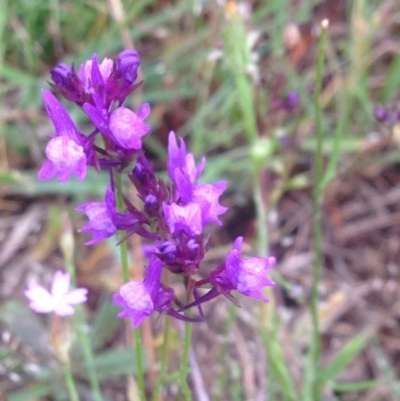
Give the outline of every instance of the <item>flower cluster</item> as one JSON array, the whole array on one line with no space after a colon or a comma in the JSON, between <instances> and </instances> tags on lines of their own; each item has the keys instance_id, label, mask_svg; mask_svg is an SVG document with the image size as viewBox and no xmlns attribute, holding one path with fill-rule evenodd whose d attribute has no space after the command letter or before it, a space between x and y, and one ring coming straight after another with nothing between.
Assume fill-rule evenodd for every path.
<instances>
[{"instance_id":1,"label":"flower cluster","mask_svg":"<svg viewBox=\"0 0 400 401\"><path fill-rule=\"evenodd\" d=\"M142 141L151 129L144 121L150 115L150 105L144 104L135 112L124 106L125 99L139 85L135 83L140 60L135 50L128 50L119 54L115 60L105 58L100 64L95 56L77 69L61 63L51 73L53 89L69 101L74 103L84 111L93 125L93 130L87 135L80 132L62 105L50 91L43 91L45 107L55 129L55 134L46 147L47 160L39 173L39 178L44 180L59 176L59 181L64 182L74 173L78 179L84 180L88 166L109 171L111 178L103 202L88 202L76 208L87 215L89 222L80 231L93 234L87 245L92 245L115 235L120 231L126 233L124 240L134 233L148 241L147 254L149 261L143 281L132 281L125 283L113 297L114 303L123 308L118 317L130 317L134 327L138 326L144 319L156 312L187 321L200 321L203 317L201 306L204 302L223 294L237 304L233 291L268 302L262 291L264 287L273 285L267 274L275 262L274 258L253 257L243 260L241 256L242 238L237 238L224 261L203 279L198 279L200 266L208 247L208 235L204 230L211 224L222 225L220 217L228 209L220 204L220 198L226 188L226 182L206 183L199 182L206 163L205 157L196 165L193 154L187 152L185 142L173 132L169 133L167 170L169 179L165 182L157 177L142 148ZM126 174L138 193L142 206L133 205L126 196L122 196L124 203L123 211L116 206L116 174ZM173 289L162 282L163 268L182 277L186 288L186 303L178 299ZM199 317L188 316L183 312L192 307L199 308Z\"/></svg>"}]
</instances>

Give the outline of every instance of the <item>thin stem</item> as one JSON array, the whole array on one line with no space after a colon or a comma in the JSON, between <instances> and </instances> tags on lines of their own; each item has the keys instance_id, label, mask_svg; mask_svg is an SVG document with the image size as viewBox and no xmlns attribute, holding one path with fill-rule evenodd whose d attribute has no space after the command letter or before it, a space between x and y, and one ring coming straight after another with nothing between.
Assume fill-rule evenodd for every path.
<instances>
[{"instance_id":1,"label":"thin stem","mask_svg":"<svg viewBox=\"0 0 400 401\"><path fill-rule=\"evenodd\" d=\"M91 346L89 337L85 327L83 312L82 308L79 306L77 306L76 311L76 315L79 327L78 332L78 338L82 347L85 361L89 377L90 384L93 391L93 396L96 401L103 401L102 395L96 370L94 362L94 358L93 351Z\"/></svg>"},{"instance_id":2,"label":"thin stem","mask_svg":"<svg viewBox=\"0 0 400 401\"><path fill-rule=\"evenodd\" d=\"M69 397L70 401L79 401L79 398L75 383L73 377L70 365L68 363L64 368L64 373L66 385L69 393Z\"/></svg>"},{"instance_id":3,"label":"thin stem","mask_svg":"<svg viewBox=\"0 0 400 401\"><path fill-rule=\"evenodd\" d=\"M256 166L255 162L253 183L254 187L253 197L255 204L256 211L257 231L257 251L260 256L267 256L269 252L268 225L267 226L268 216L268 209L263 199L262 192L261 172L262 170Z\"/></svg>"},{"instance_id":4,"label":"thin stem","mask_svg":"<svg viewBox=\"0 0 400 401\"><path fill-rule=\"evenodd\" d=\"M192 401L192 396L190 388L187 382L187 376L189 369L189 360L190 350L192 335L193 323L185 322L184 344L182 360L182 365L180 371L180 381L181 387L184 397L186 401Z\"/></svg>"},{"instance_id":5,"label":"thin stem","mask_svg":"<svg viewBox=\"0 0 400 401\"><path fill-rule=\"evenodd\" d=\"M319 43L318 56L316 70L316 78L314 100L316 127L317 144L315 160L315 173L312 197L313 215L313 246L315 255L312 276L311 303L311 310L313 326L313 333L312 344L310 348L313 364L313 369L316 375L319 371L321 359L321 342L319 326L318 301L318 288L321 274L322 254L322 232L321 209L321 184L323 176L323 158L322 145L323 141L322 112L320 102L320 98L322 87L323 72L327 37L328 20L324 20L321 24L322 31ZM314 380L313 397L316 401L320 399L320 386L318 380Z\"/></svg>"},{"instance_id":6,"label":"thin stem","mask_svg":"<svg viewBox=\"0 0 400 401\"><path fill-rule=\"evenodd\" d=\"M78 326L78 338L82 348L87 369L89 377L90 384L93 392L93 396L95 401L103 401L103 399L97 374L94 362L94 358L93 351L91 346L89 337L87 332L85 326L84 316L82 307L79 304L76 308L76 313L75 315ZM71 257L67 256L67 252L64 253L66 268L71 278L71 282L74 287L76 286L75 272L75 268L72 258L72 252L70 253Z\"/></svg>"},{"instance_id":7,"label":"thin stem","mask_svg":"<svg viewBox=\"0 0 400 401\"><path fill-rule=\"evenodd\" d=\"M169 316L165 316L164 321L165 322L164 327L164 337L161 351L160 370L160 374L158 378L156 386L152 397L152 401L157 401L163 385L166 379L167 374L168 352L169 339L171 330L171 319ZM165 284L168 288L170 285L171 275L169 270L166 270L165 275Z\"/></svg>"},{"instance_id":8,"label":"thin stem","mask_svg":"<svg viewBox=\"0 0 400 401\"><path fill-rule=\"evenodd\" d=\"M121 263L123 275L123 279L124 283L128 282L130 280L129 269L128 254L127 243L128 242L124 241L119 245L120 249L120 253ZM124 205L122 193L122 181L121 174L116 171L114 175L115 183L116 206L118 212L124 212ZM125 235L125 231L119 231L119 239L122 240Z\"/></svg>"},{"instance_id":9,"label":"thin stem","mask_svg":"<svg viewBox=\"0 0 400 401\"><path fill-rule=\"evenodd\" d=\"M146 400L145 392L144 387L145 389L144 378L144 371L143 354L142 352L143 348L140 329L135 327L134 331L135 345L135 350L137 365L137 382L140 395L140 399L144 401Z\"/></svg>"},{"instance_id":10,"label":"thin stem","mask_svg":"<svg viewBox=\"0 0 400 401\"><path fill-rule=\"evenodd\" d=\"M139 391L139 396L142 401L146 401L144 379L144 369L143 356L142 352L143 348L140 330L140 328L134 329L135 349L137 372L137 383ZM129 269L128 254L127 241L122 241L119 247L124 284L130 280ZM124 211L124 205L122 193L122 181L121 174L116 171L114 171L116 201L117 211L122 212ZM119 230L119 239L121 240L125 237L125 232Z\"/></svg>"},{"instance_id":11,"label":"thin stem","mask_svg":"<svg viewBox=\"0 0 400 401\"><path fill-rule=\"evenodd\" d=\"M171 320L169 316L165 316L164 321L165 321L164 330L164 338L161 350L160 368L160 372L154 392L153 391L152 401L157 401L167 376L167 371L168 351L169 339L171 323Z\"/></svg>"}]
</instances>

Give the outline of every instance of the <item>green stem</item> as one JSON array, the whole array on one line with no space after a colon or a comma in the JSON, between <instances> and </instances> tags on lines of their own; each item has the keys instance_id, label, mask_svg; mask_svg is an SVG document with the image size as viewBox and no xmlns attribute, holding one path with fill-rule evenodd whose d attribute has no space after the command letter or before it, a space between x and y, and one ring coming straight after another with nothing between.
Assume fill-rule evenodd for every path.
<instances>
[{"instance_id":1,"label":"green stem","mask_svg":"<svg viewBox=\"0 0 400 401\"><path fill-rule=\"evenodd\" d=\"M82 348L91 387L93 392L93 396L95 401L103 401L103 399L97 374L94 362L94 357L92 348L90 344L90 340L87 332L85 328L85 324L83 312L82 308L79 304L76 308L76 321L78 325L78 338ZM72 284L75 288L75 267L73 262L70 258L66 258L65 262L67 270L70 275Z\"/></svg>"},{"instance_id":2,"label":"green stem","mask_svg":"<svg viewBox=\"0 0 400 401\"><path fill-rule=\"evenodd\" d=\"M85 328L85 324L84 319L83 312L82 308L78 306L76 309L76 314L79 326L78 335L79 340L82 348L87 369L90 383L93 392L93 396L95 401L103 401L102 395L96 370L94 362L94 357L93 352L88 334Z\"/></svg>"},{"instance_id":3,"label":"green stem","mask_svg":"<svg viewBox=\"0 0 400 401\"><path fill-rule=\"evenodd\" d=\"M134 329L135 350L137 369L137 383L139 391L139 396L142 401L146 401L144 379L144 371L143 354L142 352L143 348L140 330L140 328ZM122 241L119 247L120 249L120 255L124 284L130 280L129 269L127 241ZM117 211L122 212L124 211L124 205L122 193L122 179L121 174L116 171L114 171L116 201ZM119 239L122 240L126 233L122 231L119 231Z\"/></svg>"},{"instance_id":4,"label":"green stem","mask_svg":"<svg viewBox=\"0 0 400 401\"><path fill-rule=\"evenodd\" d=\"M319 326L318 303L318 288L321 274L322 254L322 232L321 209L321 184L323 176L323 153L322 149L323 139L322 114L320 99L322 84L325 54L327 39L327 32L328 24L326 19L321 24L322 31L319 43L318 56L316 70L316 78L314 100L316 127L317 146L316 151L314 184L312 196L313 216L313 246L315 255L312 276L311 301L311 310L313 326L313 332L312 345L310 349L312 353L313 368L316 375L320 368L321 358L321 342ZM316 401L320 399L320 383L315 379L313 389L313 397Z\"/></svg>"},{"instance_id":5,"label":"green stem","mask_svg":"<svg viewBox=\"0 0 400 401\"><path fill-rule=\"evenodd\" d=\"M185 323L184 344L182 360L182 365L180 371L180 381L181 387L184 397L186 401L192 401L192 396L190 388L187 382L187 377L189 369L189 360L190 350L192 335L193 323L187 322Z\"/></svg>"},{"instance_id":6,"label":"green stem","mask_svg":"<svg viewBox=\"0 0 400 401\"><path fill-rule=\"evenodd\" d=\"M120 245L120 253L121 263L123 275L123 279L124 283L128 282L130 280L129 269L128 255L127 242L123 241ZM124 212L124 205L122 191L122 179L121 174L116 171L114 172L116 203L117 211ZM125 235L125 231L119 231L119 239L122 240Z\"/></svg>"},{"instance_id":7,"label":"green stem","mask_svg":"<svg viewBox=\"0 0 400 401\"><path fill-rule=\"evenodd\" d=\"M171 317L165 316L164 334L164 338L161 351L160 372L154 392L153 391L152 401L157 401L163 385L165 382L167 374L168 350L170 332L171 322ZM165 280L165 285L169 287L170 281L170 272L167 270Z\"/></svg>"},{"instance_id":8,"label":"green stem","mask_svg":"<svg viewBox=\"0 0 400 401\"><path fill-rule=\"evenodd\" d=\"M269 252L268 227L267 223L268 219L268 209L263 199L262 194L261 169L255 166L254 167L254 173L253 184L254 188L253 197L255 204L256 211L257 233L257 251L260 256L267 256Z\"/></svg>"},{"instance_id":9,"label":"green stem","mask_svg":"<svg viewBox=\"0 0 400 401\"><path fill-rule=\"evenodd\" d=\"M168 348L170 328L170 319L167 315L165 318L164 339L161 351L160 370L160 374L152 397L152 401L157 401L163 385L166 379L167 373Z\"/></svg>"},{"instance_id":10,"label":"green stem","mask_svg":"<svg viewBox=\"0 0 400 401\"><path fill-rule=\"evenodd\" d=\"M70 365L68 364L64 367L64 371L65 381L69 394L69 397L70 401L79 401L79 398L75 383L73 377Z\"/></svg>"}]
</instances>

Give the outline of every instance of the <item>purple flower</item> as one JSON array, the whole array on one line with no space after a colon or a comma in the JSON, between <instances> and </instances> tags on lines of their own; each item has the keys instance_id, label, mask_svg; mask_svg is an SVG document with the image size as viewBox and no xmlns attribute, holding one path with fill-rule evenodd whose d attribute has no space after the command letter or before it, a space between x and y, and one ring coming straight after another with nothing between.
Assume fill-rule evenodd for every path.
<instances>
[{"instance_id":1,"label":"purple flower","mask_svg":"<svg viewBox=\"0 0 400 401\"><path fill-rule=\"evenodd\" d=\"M64 182L68 180L71 174L75 174L79 180L83 180L86 175L86 167L87 159L83 147L79 145L71 139L65 136L56 136L49 141L46 147L46 155L49 160L45 161L38 173L38 178L41 180L48 180L54 178L58 173L59 177L59 182Z\"/></svg>"},{"instance_id":2,"label":"purple flower","mask_svg":"<svg viewBox=\"0 0 400 401\"><path fill-rule=\"evenodd\" d=\"M240 256L243 238L239 236L235 241L232 249L228 254L225 263L225 268L217 269L210 274L210 282L220 293L229 294L231 290L236 290L246 296L260 299L267 303L269 301L263 294L262 289L267 286L273 286L274 282L268 278L267 274L276 261L275 257L255 257L242 260Z\"/></svg>"},{"instance_id":3,"label":"purple flower","mask_svg":"<svg viewBox=\"0 0 400 401\"><path fill-rule=\"evenodd\" d=\"M186 152L186 148L185 143L182 138L179 138L179 142L180 146L178 146L177 139L175 134L172 130L169 134L168 143L168 157L167 168L169 176L173 181L175 178L175 169L182 170L185 166Z\"/></svg>"},{"instance_id":4,"label":"purple flower","mask_svg":"<svg viewBox=\"0 0 400 401\"><path fill-rule=\"evenodd\" d=\"M98 63L96 54L94 54L91 60L86 61L85 64L81 65L79 71L79 77L81 81L84 91L89 94L98 91L99 85L104 86L111 74L114 64L113 60L106 58L103 60L101 64Z\"/></svg>"},{"instance_id":5,"label":"purple flower","mask_svg":"<svg viewBox=\"0 0 400 401\"><path fill-rule=\"evenodd\" d=\"M56 271L53 277L51 288L51 292L47 291L44 287L36 284L30 285L25 292L26 297L30 300L29 307L38 313L48 313L53 312L57 315L62 316L68 316L74 314L74 309L72 305L74 305L86 302L87 298L87 289L81 288L70 290L70 275L61 271Z\"/></svg>"},{"instance_id":6,"label":"purple flower","mask_svg":"<svg viewBox=\"0 0 400 401\"><path fill-rule=\"evenodd\" d=\"M80 134L64 107L54 96L50 91L43 91L43 97L46 110L55 128L56 134L49 142L46 148L46 154L49 160L45 162L38 174L39 180L48 180L59 174L59 181L64 182L68 180L71 174L75 174L80 180L84 179L86 175L87 156L85 150L86 138Z\"/></svg>"},{"instance_id":7,"label":"purple flower","mask_svg":"<svg viewBox=\"0 0 400 401\"><path fill-rule=\"evenodd\" d=\"M108 186L106 191L105 202L89 202L79 206L75 209L86 214L89 218L89 222L87 225L80 229L80 232L93 232L93 238L84 244L87 245L92 245L104 239L109 238L117 232L117 229L114 223L113 219L115 211L115 197L110 186Z\"/></svg>"},{"instance_id":8,"label":"purple flower","mask_svg":"<svg viewBox=\"0 0 400 401\"><path fill-rule=\"evenodd\" d=\"M145 124L144 121L150 114L150 108L149 104L143 104L139 109L137 114L127 108L123 107L117 108L111 115L109 124L113 139L116 144L125 149L130 149L139 150L142 146L142 142L141 138L151 130L151 126Z\"/></svg>"},{"instance_id":9,"label":"purple flower","mask_svg":"<svg viewBox=\"0 0 400 401\"><path fill-rule=\"evenodd\" d=\"M133 85L137 77L137 72L140 62L139 54L133 50L125 50L119 54L116 60L105 58L100 64L95 53L92 58L81 65L77 73L74 68L62 63L51 71L51 75L53 82L51 86L63 96L70 101L82 106L86 103L94 104L93 95L96 94L102 98L108 110L114 101L122 105L126 98L139 84Z\"/></svg>"},{"instance_id":10,"label":"purple flower","mask_svg":"<svg viewBox=\"0 0 400 401\"><path fill-rule=\"evenodd\" d=\"M200 184L194 188L192 201L200 206L202 214L202 219L203 225L212 222L222 225L222 222L218 218L218 216L226 212L228 208L224 207L219 204L219 198L221 194L225 191L226 187L226 181L221 181L214 184Z\"/></svg>"},{"instance_id":11,"label":"purple flower","mask_svg":"<svg viewBox=\"0 0 400 401\"><path fill-rule=\"evenodd\" d=\"M278 110L280 109L289 113L295 110L296 107L299 103L299 95L298 93L294 91L290 91L284 98L280 99L275 99L273 102L273 109Z\"/></svg>"},{"instance_id":12,"label":"purple flower","mask_svg":"<svg viewBox=\"0 0 400 401\"><path fill-rule=\"evenodd\" d=\"M176 174L177 170L187 177L189 181L192 186L196 185L199 178L204 168L207 160L203 157L198 167L195 166L194 156L191 154L186 154L186 148L185 143L182 138L179 138L179 142L180 146L178 145L175 133L172 130L169 134L168 145L168 160L167 167L168 173L171 179L176 183Z\"/></svg>"},{"instance_id":13,"label":"purple flower","mask_svg":"<svg viewBox=\"0 0 400 401\"><path fill-rule=\"evenodd\" d=\"M180 146L178 146L175 134L171 131L169 137L168 150L169 157L168 162L168 173L176 186L178 198L185 204L191 203L195 203L199 205L201 210L203 226L211 222L215 222L219 225L222 224L218 216L226 212L227 208L219 205L219 198L226 189L226 181L217 182L216 184L196 184L205 166L206 161L203 157L198 167L195 166L194 158L192 154L186 154L185 142L180 138Z\"/></svg>"},{"instance_id":14,"label":"purple flower","mask_svg":"<svg viewBox=\"0 0 400 401\"><path fill-rule=\"evenodd\" d=\"M201 209L199 205L195 203L191 203L183 206L181 206L175 203L168 205L164 203L163 206L163 210L166 222L172 234L177 233L182 230L192 235L200 235L203 229Z\"/></svg>"},{"instance_id":15,"label":"purple flower","mask_svg":"<svg viewBox=\"0 0 400 401\"><path fill-rule=\"evenodd\" d=\"M130 49L121 52L117 58L117 69L120 75L124 77L129 83L133 83L137 78L137 71L139 67L140 63L140 59L139 54L134 50Z\"/></svg>"},{"instance_id":16,"label":"purple flower","mask_svg":"<svg viewBox=\"0 0 400 401\"><path fill-rule=\"evenodd\" d=\"M384 121L387 117L387 112L384 107L378 106L374 108L374 116L379 122Z\"/></svg>"},{"instance_id":17,"label":"purple flower","mask_svg":"<svg viewBox=\"0 0 400 401\"><path fill-rule=\"evenodd\" d=\"M162 263L159 259L153 257L150 262L146 272L146 275L143 281L131 281L122 285L118 293L114 294L113 301L116 305L124 308L124 310L118 314L118 318L132 318L132 327L138 327L145 318L150 316L155 312L163 313L169 311L172 307L172 303L174 296L173 290L169 288L165 289L160 284L161 277Z\"/></svg>"},{"instance_id":18,"label":"purple flower","mask_svg":"<svg viewBox=\"0 0 400 401\"><path fill-rule=\"evenodd\" d=\"M70 79L73 74L73 70L71 67L64 63L60 63L60 64L50 71L51 77L55 84L63 87L70 90L73 87Z\"/></svg>"},{"instance_id":19,"label":"purple flower","mask_svg":"<svg viewBox=\"0 0 400 401\"><path fill-rule=\"evenodd\" d=\"M281 105L281 109L282 107L285 111L289 112L293 111L298 104L299 102L299 96L297 92L292 91L287 94L287 96L282 100Z\"/></svg>"}]
</instances>

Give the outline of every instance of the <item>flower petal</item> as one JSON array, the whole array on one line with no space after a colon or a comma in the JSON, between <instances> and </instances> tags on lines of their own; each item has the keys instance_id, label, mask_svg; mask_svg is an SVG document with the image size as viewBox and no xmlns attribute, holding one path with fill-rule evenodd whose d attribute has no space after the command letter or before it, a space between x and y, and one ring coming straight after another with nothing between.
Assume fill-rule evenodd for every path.
<instances>
[{"instance_id":1,"label":"flower petal","mask_svg":"<svg viewBox=\"0 0 400 401\"><path fill-rule=\"evenodd\" d=\"M74 314L74 312L75 312L73 307L65 303L59 303L56 307L54 311L55 314L59 316L69 316Z\"/></svg>"},{"instance_id":2,"label":"flower petal","mask_svg":"<svg viewBox=\"0 0 400 401\"><path fill-rule=\"evenodd\" d=\"M66 294L64 298L64 302L68 304L78 304L86 302L88 290L85 288L78 288L73 290Z\"/></svg>"},{"instance_id":3,"label":"flower petal","mask_svg":"<svg viewBox=\"0 0 400 401\"><path fill-rule=\"evenodd\" d=\"M29 307L38 313L48 313L53 311L55 307L55 302L52 296L46 289L39 285L32 285L25 291L25 295L30 301Z\"/></svg>"},{"instance_id":4,"label":"flower petal","mask_svg":"<svg viewBox=\"0 0 400 401\"><path fill-rule=\"evenodd\" d=\"M51 291L52 297L56 300L62 300L68 292L69 291L70 281L70 275L67 273L63 273L63 272L59 270L57 271L56 271L53 277Z\"/></svg>"}]
</instances>

